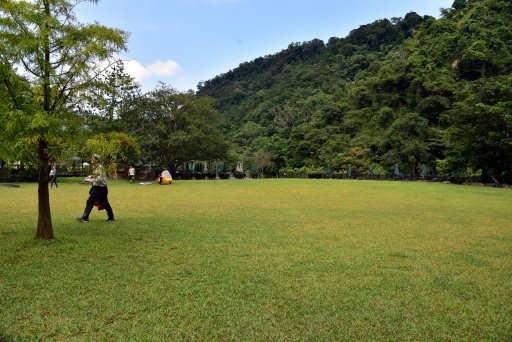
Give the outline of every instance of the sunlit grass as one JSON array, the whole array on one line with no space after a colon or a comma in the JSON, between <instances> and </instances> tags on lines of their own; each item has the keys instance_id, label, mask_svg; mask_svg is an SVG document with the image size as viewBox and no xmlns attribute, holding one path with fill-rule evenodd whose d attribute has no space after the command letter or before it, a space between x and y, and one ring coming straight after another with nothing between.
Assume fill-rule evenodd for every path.
<instances>
[{"instance_id":1,"label":"sunlit grass","mask_svg":"<svg viewBox=\"0 0 512 342\"><path fill-rule=\"evenodd\" d=\"M76 222L84 207L88 188L72 179L60 179L60 188L51 190L52 216L56 240L49 242L35 240L36 204L36 184L22 184L21 188L0 187L0 340L266 340L303 341L376 340L454 341L467 340L507 341L512 338L512 190L423 183L320 180L181 181L169 186L131 184L121 181L111 181L109 197L116 216L115 224L105 223L106 213L94 210L87 225Z\"/></svg>"}]
</instances>

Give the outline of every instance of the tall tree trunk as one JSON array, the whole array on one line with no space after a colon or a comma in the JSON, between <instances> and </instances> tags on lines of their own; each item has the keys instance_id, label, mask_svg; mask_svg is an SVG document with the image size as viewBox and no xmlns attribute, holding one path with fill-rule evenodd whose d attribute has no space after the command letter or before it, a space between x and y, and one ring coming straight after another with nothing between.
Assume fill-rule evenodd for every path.
<instances>
[{"instance_id":1,"label":"tall tree trunk","mask_svg":"<svg viewBox=\"0 0 512 342\"><path fill-rule=\"evenodd\" d=\"M38 157L39 161L38 176L38 221L36 234L36 238L40 239L49 240L54 238L49 198L48 177L48 166L49 158L47 148L47 142L42 138L40 138L38 146Z\"/></svg>"},{"instance_id":2,"label":"tall tree trunk","mask_svg":"<svg viewBox=\"0 0 512 342\"><path fill-rule=\"evenodd\" d=\"M40 137L38 145L38 160L39 164L38 175L38 221L36 234L36 238L41 239L49 240L54 238L49 198L48 181L48 165L49 161L48 148L48 142L44 137ZM44 50L43 73L43 106L45 111L49 114L51 105L50 104L51 89L50 76L50 50L49 35L50 29L49 25L50 11L50 3L44 0L44 5L46 17L44 35L44 41L43 46Z\"/></svg>"}]
</instances>

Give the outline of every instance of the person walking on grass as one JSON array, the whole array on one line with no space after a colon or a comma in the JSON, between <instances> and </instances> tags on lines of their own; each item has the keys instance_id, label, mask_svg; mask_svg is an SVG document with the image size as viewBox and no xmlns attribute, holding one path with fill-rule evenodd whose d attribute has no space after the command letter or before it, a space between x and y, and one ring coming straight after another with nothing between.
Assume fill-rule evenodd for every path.
<instances>
[{"instance_id":1,"label":"person walking on grass","mask_svg":"<svg viewBox=\"0 0 512 342\"><path fill-rule=\"evenodd\" d=\"M94 154L91 159L91 165L93 169L92 175L87 178L92 182L92 186L89 192L89 196L86 202L86 206L83 215L75 220L79 222L84 223L89 222L89 216L94 206L97 205L99 210L105 209L108 216L107 222L115 222L113 211L108 200L108 192L106 172L104 168L100 163L100 155Z\"/></svg>"},{"instance_id":2,"label":"person walking on grass","mask_svg":"<svg viewBox=\"0 0 512 342\"><path fill-rule=\"evenodd\" d=\"M129 170L128 168L128 177L131 183L133 183L135 178L135 168L133 166L130 166Z\"/></svg>"},{"instance_id":3,"label":"person walking on grass","mask_svg":"<svg viewBox=\"0 0 512 342\"><path fill-rule=\"evenodd\" d=\"M50 171L49 176L50 184L50 188L53 188L54 183L57 189L58 188L57 179L57 169L55 165L53 165Z\"/></svg>"}]
</instances>

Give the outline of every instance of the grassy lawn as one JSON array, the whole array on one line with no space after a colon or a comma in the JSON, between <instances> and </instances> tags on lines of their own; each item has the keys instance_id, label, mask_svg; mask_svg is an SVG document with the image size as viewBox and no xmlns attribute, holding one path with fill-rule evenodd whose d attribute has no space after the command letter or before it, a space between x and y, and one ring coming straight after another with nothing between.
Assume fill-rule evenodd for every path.
<instances>
[{"instance_id":1,"label":"grassy lawn","mask_svg":"<svg viewBox=\"0 0 512 342\"><path fill-rule=\"evenodd\" d=\"M0 341L29 340L129 340L314 341L375 340L392 341L512 341L512 190L439 184L382 181L314 180L181 181L169 186L129 184L123 181L111 182L109 198L116 215L116 223L105 223L106 213L95 209L86 225L74 221L82 214L89 186L78 184L76 179L61 179L59 189L50 189L55 240L48 242L34 240L37 215L37 189L35 184L21 184L21 188L0 187Z\"/></svg>"}]
</instances>

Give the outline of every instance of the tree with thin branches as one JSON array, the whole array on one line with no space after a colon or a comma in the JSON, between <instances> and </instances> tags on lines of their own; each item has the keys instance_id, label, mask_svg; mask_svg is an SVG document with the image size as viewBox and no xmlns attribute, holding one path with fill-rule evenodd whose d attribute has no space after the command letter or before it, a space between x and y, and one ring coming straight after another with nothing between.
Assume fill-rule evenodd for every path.
<instances>
[{"instance_id":1,"label":"tree with thin branches","mask_svg":"<svg viewBox=\"0 0 512 342\"><path fill-rule=\"evenodd\" d=\"M51 217L48 186L48 167L53 155L67 137L72 136L81 129L80 113L76 109L81 97L87 90L99 85L99 75L112 63L116 53L126 50L127 33L121 30L105 27L96 22L88 24L80 23L75 14L76 6L84 2L97 3L97 0L0 0L0 146L0 158L8 160L21 160L38 167L38 217L36 239L53 239L54 235Z\"/></svg>"}]
</instances>

